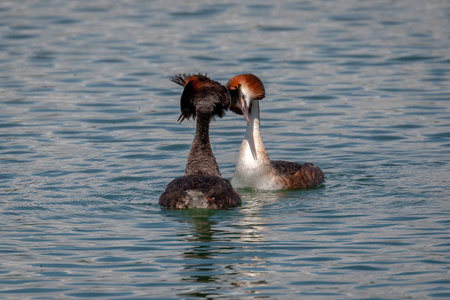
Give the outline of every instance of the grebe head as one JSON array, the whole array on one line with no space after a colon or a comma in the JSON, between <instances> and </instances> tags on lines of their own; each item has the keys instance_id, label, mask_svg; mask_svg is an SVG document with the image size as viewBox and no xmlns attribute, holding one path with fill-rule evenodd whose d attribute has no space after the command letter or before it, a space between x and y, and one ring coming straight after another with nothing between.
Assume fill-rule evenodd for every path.
<instances>
[{"instance_id":1,"label":"grebe head","mask_svg":"<svg viewBox=\"0 0 450 300\"><path fill-rule=\"evenodd\" d=\"M178 120L181 123L185 119L195 118L199 114L210 115L211 119L215 116L222 117L225 115L225 111L229 108L231 101L230 95L226 87L202 74L178 74L171 77L170 80L184 87L184 89L180 100L181 114Z\"/></svg>"},{"instance_id":2,"label":"grebe head","mask_svg":"<svg viewBox=\"0 0 450 300\"><path fill-rule=\"evenodd\" d=\"M252 102L254 100L262 100L265 96L265 89L263 84L261 80L256 76L252 74L241 74L235 76L229 80L226 86L229 89L231 97L231 101L230 110L237 114L244 115L246 122L249 123L249 114L251 110Z\"/></svg>"}]
</instances>

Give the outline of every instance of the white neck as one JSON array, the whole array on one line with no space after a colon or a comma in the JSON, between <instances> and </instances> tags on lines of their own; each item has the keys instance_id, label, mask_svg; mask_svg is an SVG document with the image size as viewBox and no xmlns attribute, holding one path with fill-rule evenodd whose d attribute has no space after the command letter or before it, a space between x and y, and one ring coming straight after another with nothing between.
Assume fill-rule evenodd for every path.
<instances>
[{"instance_id":1,"label":"white neck","mask_svg":"<svg viewBox=\"0 0 450 300\"><path fill-rule=\"evenodd\" d=\"M250 187L263 190L275 190L281 188L276 177L273 176L273 168L271 164L269 156L261 138L260 129L259 101L253 101L250 114L245 137L241 145L235 171L233 176L231 179L231 183L234 188L243 188Z\"/></svg>"},{"instance_id":2,"label":"white neck","mask_svg":"<svg viewBox=\"0 0 450 300\"><path fill-rule=\"evenodd\" d=\"M238 162L244 160L245 160L245 164L254 164L258 165L263 164L270 164L270 160L266 149L264 145L261 137L260 126L260 120L259 101L256 100L251 103L251 111L249 117L249 124L247 125L245 138L241 145L239 157Z\"/></svg>"}]
</instances>

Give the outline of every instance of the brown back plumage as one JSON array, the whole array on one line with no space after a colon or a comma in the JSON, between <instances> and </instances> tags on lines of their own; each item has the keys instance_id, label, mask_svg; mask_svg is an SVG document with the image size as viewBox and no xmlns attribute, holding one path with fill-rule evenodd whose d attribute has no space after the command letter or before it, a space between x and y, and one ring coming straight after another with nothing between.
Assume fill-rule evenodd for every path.
<instances>
[{"instance_id":1,"label":"brown back plumage","mask_svg":"<svg viewBox=\"0 0 450 300\"><path fill-rule=\"evenodd\" d=\"M220 209L225 209L235 207L241 205L241 200L239 195L232 187L228 180L220 177L207 175L189 175L174 179L173 181L168 184L164 192L160 197L159 204L168 208L177 209L191 208L195 207L199 208Z\"/></svg>"},{"instance_id":2,"label":"brown back plumage","mask_svg":"<svg viewBox=\"0 0 450 300\"><path fill-rule=\"evenodd\" d=\"M295 162L277 161L271 161L271 165L276 173L275 175L280 178L280 180L284 186L285 189L306 189L318 186L319 185L324 182L324 174L322 170L318 167L311 163L307 163L301 164Z\"/></svg>"}]
</instances>

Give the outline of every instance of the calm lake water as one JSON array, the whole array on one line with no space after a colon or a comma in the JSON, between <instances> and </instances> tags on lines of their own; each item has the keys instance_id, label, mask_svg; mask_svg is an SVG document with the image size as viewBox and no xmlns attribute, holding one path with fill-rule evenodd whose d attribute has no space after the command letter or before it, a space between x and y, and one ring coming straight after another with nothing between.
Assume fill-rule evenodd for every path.
<instances>
[{"instance_id":1,"label":"calm lake water","mask_svg":"<svg viewBox=\"0 0 450 300\"><path fill-rule=\"evenodd\" d=\"M450 2L445 0L353 1L186 1L124 1L2 0L0 10L0 299L191 299L202 298L253 299L450 299ZM262 134L272 159L317 163L326 173L326 183L320 188L304 191L257 192L242 189L243 207L225 211L196 210L170 211L158 207L158 197L173 178L182 176L196 124L192 121L177 125L181 88L168 80L171 74L202 72L223 83L236 74L251 72L263 79L268 96L261 102ZM245 130L244 118L231 113L211 124L212 147L224 176L230 179Z\"/></svg>"}]
</instances>

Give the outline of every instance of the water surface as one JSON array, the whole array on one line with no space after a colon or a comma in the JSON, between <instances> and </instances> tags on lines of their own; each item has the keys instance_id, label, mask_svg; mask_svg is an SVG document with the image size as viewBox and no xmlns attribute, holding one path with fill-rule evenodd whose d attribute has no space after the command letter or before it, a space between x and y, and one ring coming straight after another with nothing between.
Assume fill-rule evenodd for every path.
<instances>
[{"instance_id":1,"label":"water surface","mask_svg":"<svg viewBox=\"0 0 450 300\"><path fill-rule=\"evenodd\" d=\"M179 1L4 1L0 6L0 299L192 299L199 298L262 299L450 299L450 189L450 4L446 0L402 1L193 1L182 5ZM242 207L227 211L192 210L170 211L158 207L158 197L173 178L182 175L195 128L194 121L177 125L181 88L167 80L172 74L202 72L223 83L236 74L251 72L263 79L268 97L261 101L262 135L272 159L317 163L326 173L326 183L319 188L305 191L257 192L241 189ZM231 113L211 124L211 141L223 175L230 179L245 130L244 119Z\"/></svg>"}]
</instances>

